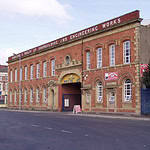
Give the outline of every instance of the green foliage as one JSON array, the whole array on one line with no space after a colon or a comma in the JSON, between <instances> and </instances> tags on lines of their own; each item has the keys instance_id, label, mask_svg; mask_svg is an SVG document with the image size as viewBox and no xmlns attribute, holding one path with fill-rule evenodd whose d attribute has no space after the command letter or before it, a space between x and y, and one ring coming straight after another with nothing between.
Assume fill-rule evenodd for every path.
<instances>
[{"instance_id":1,"label":"green foliage","mask_svg":"<svg viewBox=\"0 0 150 150\"><path fill-rule=\"evenodd\" d=\"M150 88L150 62L148 65L148 70L147 68L143 74L143 83L145 84L146 88Z\"/></svg>"}]
</instances>

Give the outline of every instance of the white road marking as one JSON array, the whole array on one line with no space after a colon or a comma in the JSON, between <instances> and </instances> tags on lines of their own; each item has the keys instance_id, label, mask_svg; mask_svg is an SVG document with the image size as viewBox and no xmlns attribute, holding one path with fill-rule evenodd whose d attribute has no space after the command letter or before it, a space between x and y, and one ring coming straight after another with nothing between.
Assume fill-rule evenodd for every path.
<instances>
[{"instance_id":1,"label":"white road marking","mask_svg":"<svg viewBox=\"0 0 150 150\"><path fill-rule=\"evenodd\" d=\"M52 130L54 128L45 127L45 129Z\"/></svg>"},{"instance_id":2,"label":"white road marking","mask_svg":"<svg viewBox=\"0 0 150 150\"><path fill-rule=\"evenodd\" d=\"M71 134L72 132L64 130L60 130L62 131L60 132L67 133Z\"/></svg>"},{"instance_id":3,"label":"white road marking","mask_svg":"<svg viewBox=\"0 0 150 150\"><path fill-rule=\"evenodd\" d=\"M88 134L83 135L86 136L88 136Z\"/></svg>"},{"instance_id":4,"label":"white road marking","mask_svg":"<svg viewBox=\"0 0 150 150\"><path fill-rule=\"evenodd\" d=\"M34 125L33 123L32 127L39 127L39 125Z\"/></svg>"}]
</instances>

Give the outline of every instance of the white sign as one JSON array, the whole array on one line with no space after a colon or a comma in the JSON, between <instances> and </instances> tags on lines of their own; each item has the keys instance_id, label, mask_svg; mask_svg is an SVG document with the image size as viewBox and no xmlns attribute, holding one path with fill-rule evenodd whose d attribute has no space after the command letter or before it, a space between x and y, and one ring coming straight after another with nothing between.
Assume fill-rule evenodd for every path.
<instances>
[{"instance_id":1,"label":"white sign","mask_svg":"<svg viewBox=\"0 0 150 150\"><path fill-rule=\"evenodd\" d=\"M64 101L64 105L65 107L69 107L69 99L65 99Z\"/></svg>"}]
</instances>

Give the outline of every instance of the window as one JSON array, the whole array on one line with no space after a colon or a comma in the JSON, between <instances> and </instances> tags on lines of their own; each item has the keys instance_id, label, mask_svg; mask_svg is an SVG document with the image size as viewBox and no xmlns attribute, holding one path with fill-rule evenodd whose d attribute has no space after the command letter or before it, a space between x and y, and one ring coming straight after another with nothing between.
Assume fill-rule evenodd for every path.
<instances>
[{"instance_id":1,"label":"window","mask_svg":"<svg viewBox=\"0 0 150 150\"><path fill-rule=\"evenodd\" d=\"M124 58L124 64L129 64L130 62L130 41L125 41L123 44Z\"/></svg>"},{"instance_id":2,"label":"window","mask_svg":"<svg viewBox=\"0 0 150 150\"><path fill-rule=\"evenodd\" d=\"M0 84L0 92L2 89L2 84Z\"/></svg>"},{"instance_id":3,"label":"window","mask_svg":"<svg viewBox=\"0 0 150 150\"><path fill-rule=\"evenodd\" d=\"M25 67L25 80L27 80L28 74L28 69L26 65Z\"/></svg>"},{"instance_id":4,"label":"window","mask_svg":"<svg viewBox=\"0 0 150 150\"><path fill-rule=\"evenodd\" d=\"M9 84L5 83L5 90L7 93L8 89L8 85Z\"/></svg>"},{"instance_id":5,"label":"window","mask_svg":"<svg viewBox=\"0 0 150 150\"><path fill-rule=\"evenodd\" d=\"M31 65L30 68L30 79L33 79L33 65Z\"/></svg>"},{"instance_id":6,"label":"window","mask_svg":"<svg viewBox=\"0 0 150 150\"><path fill-rule=\"evenodd\" d=\"M31 87L30 92L30 103L33 103L33 89Z\"/></svg>"},{"instance_id":7,"label":"window","mask_svg":"<svg viewBox=\"0 0 150 150\"><path fill-rule=\"evenodd\" d=\"M2 76L0 76L0 81L2 81Z\"/></svg>"},{"instance_id":8,"label":"window","mask_svg":"<svg viewBox=\"0 0 150 150\"><path fill-rule=\"evenodd\" d=\"M90 52L88 52L90 51L86 52L86 69L89 70L90 68Z\"/></svg>"},{"instance_id":9,"label":"window","mask_svg":"<svg viewBox=\"0 0 150 150\"><path fill-rule=\"evenodd\" d=\"M55 59L51 60L51 75L54 76L55 76Z\"/></svg>"},{"instance_id":10,"label":"window","mask_svg":"<svg viewBox=\"0 0 150 150\"><path fill-rule=\"evenodd\" d=\"M17 91L15 89L14 94L14 102L16 105L17 101Z\"/></svg>"},{"instance_id":11,"label":"window","mask_svg":"<svg viewBox=\"0 0 150 150\"><path fill-rule=\"evenodd\" d=\"M10 82L12 82L12 69L10 72Z\"/></svg>"},{"instance_id":12,"label":"window","mask_svg":"<svg viewBox=\"0 0 150 150\"><path fill-rule=\"evenodd\" d=\"M97 102L101 102L102 101L103 91L103 87L101 82L98 82L97 85L96 89L97 97Z\"/></svg>"},{"instance_id":13,"label":"window","mask_svg":"<svg viewBox=\"0 0 150 150\"><path fill-rule=\"evenodd\" d=\"M38 64L40 63L36 64L36 78L39 78L40 76L40 64Z\"/></svg>"},{"instance_id":14,"label":"window","mask_svg":"<svg viewBox=\"0 0 150 150\"><path fill-rule=\"evenodd\" d=\"M10 104L12 104L12 91L10 91Z\"/></svg>"},{"instance_id":15,"label":"window","mask_svg":"<svg viewBox=\"0 0 150 150\"><path fill-rule=\"evenodd\" d=\"M131 100L132 90L131 84L132 86L130 79L127 79L124 83L124 97L125 101L130 101Z\"/></svg>"},{"instance_id":16,"label":"window","mask_svg":"<svg viewBox=\"0 0 150 150\"><path fill-rule=\"evenodd\" d=\"M24 103L27 103L28 98L27 95L28 97L27 93L27 89L25 89L24 92Z\"/></svg>"},{"instance_id":17,"label":"window","mask_svg":"<svg viewBox=\"0 0 150 150\"><path fill-rule=\"evenodd\" d=\"M46 77L47 75L47 62L43 62L43 77Z\"/></svg>"},{"instance_id":18,"label":"window","mask_svg":"<svg viewBox=\"0 0 150 150\"><path fill-rule=\"evenodd\" d=\"M46 103L47 103L47 88L44 88L43 91L43 102Z\"/></svg>"},{"instance_id":19,"label":"window","mask_svg":"<svg viewBox=\"0 0 150 150\"><path fill-rule=\"evenodd\" d=\"M22 81L22 67L20 67L20 81Z\"/></svg>"},{"instance_id":20,"label":"window","mask_svg":"<svg viewBox=\"0 0 150 150\"><path fill-rule=\"evenodd\" d=\"M15 82L17 82L17 69L15 69Z\"/></svg>"},{"instance_id":21,"label":"window","mask_svg":"<svg viewBox=\"0 0 150 150\"><path fill-rule=\"evenodd\" d=\"M70 56L66 56L65 59L66 65L69 65L70 63Z\"/></svg>"},{"instance_id":22,"label":"window","mask_svg":"<svg viewBox=\"0 0 150 150\"><path fill-rule=\"evenodd\" d=\"M86 93L86 103L91 103L91 94L90 93Z\"/></svg>"},{"instance_id":23,"label":"window","mask_svg":"<svg viewBox=\"0 0 150 150\"><path fill-rule=\"evenodd\" d=\"M20 89L19 92L19 104L21 104L22 100L22 89Z\"/></svg>"},{"instance_id":24,"label":"window","mask_svg":"<svg viewBox=\"0 0 150 150\"><path fill-rule=\"evenodd\" d=\"M98 48L97 51L97 68L101 68L102 66L102 48Z\"/></svg>"},{"instance_id":25,"label":"window","mask_svg":"<svg viewBox=\"0 0 150 150\"><path fill-rule=\"evenodd\" d=\"M114 66L115 64L115 45L113 44L109 46L109 50L110 60L110 66Z\"/></svg>"},{"instance_id":26,"label":"window","mask_svg":"<svg viewBox=\"0 0 150 150\"><path fill-rule=\"evenodd\" d=\"M40 92L38 87L36 90L36 103L39 103L40 101Z\"/></svg>"}]
</instances>

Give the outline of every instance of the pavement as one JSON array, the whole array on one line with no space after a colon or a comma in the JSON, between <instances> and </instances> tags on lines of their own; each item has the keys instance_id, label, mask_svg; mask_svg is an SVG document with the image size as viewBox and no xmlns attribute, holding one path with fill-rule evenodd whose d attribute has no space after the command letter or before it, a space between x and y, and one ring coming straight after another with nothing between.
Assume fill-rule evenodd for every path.
<instances>
[{"instance_id":1,"label":"pavement","mask_svg":"<svg viewBox=\"0 0 150 150\"><path fill-rule=\"evenodd\" d=\"M44 111L37 111L33 110L35 111L29 110L22 110L6 109L2 109L0 110L10 111L25 112L40 113L55 113L65 115L79 116L88 117L104 118L117 119L124 119L137 120L150 121L150 115L138 115L127 113L120 114L118 113L97 113L99 114L93 113L84 113L86 112L74 114L73 112L60 112Z\"/></svg>"}]
</instances>

